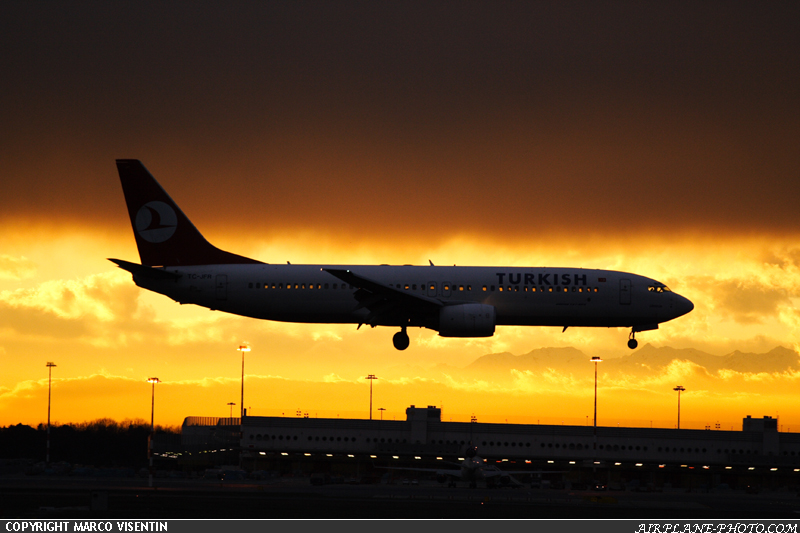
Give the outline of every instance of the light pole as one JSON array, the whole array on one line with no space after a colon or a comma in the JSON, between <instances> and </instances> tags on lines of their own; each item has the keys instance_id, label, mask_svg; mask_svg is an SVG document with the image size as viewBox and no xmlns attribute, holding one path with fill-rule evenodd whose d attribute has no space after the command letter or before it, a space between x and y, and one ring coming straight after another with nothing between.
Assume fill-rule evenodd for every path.
<instances>
[{"instance_id":1,"label":"light pole","mask_svg":"<svg viewBox=\"0 0 800 533\"><path fill-rule=\"evenodd\" d=\"M154 394L155 384L160 382L159 378L155 377L151 377L146 381L152 384L151 401L151 433L148 442L149 471L148 482L149 487L153 487L153 456L152 452L154 436Z\"/></svg>"},{"instance_id":2,"label":"light pole","mask_svg":"<svg viewBox=\"0 0 800 533\"><path fill-rule=\"evenodd\" d=\"M249 352L251 349L248 343L244 342L236 349L241 352L242 356L242 363L241 386L240 416L243 420L244 414L244 367L245 357L244 359L245 352Z\"/></svg>"},{"instance_id":3,"label":"light pole","mask_svg":"<svg viewBox=\"0 0 800 533\"><path fill-rule=\"evenodd\" d=\"M381 412L381 422L383 419L383 411L387 410L386 409L382 407L377 409Z\"/></svg>"},{"instance_id":4,"label":"light pole","mask_svg":"<svg viewBox=\"0 0 800 533\"><path fill-rule=\"evenodd\" d=\"M154 432L154 392L155 384L160 382L159 378L155 377L150 377L152 378L148 378L147 382L152 384L151 405L151 434L155 433Z\"/></svg>"},{"instance_id":5,"label":"light pole","mask_svg":"<svg viewBox=\"0 0 800 533\"><path fill-rule=\"evenodd\" d=\"M232 407L236 405L235 402L228 402L230 403L226 404L230 406L230 418L232 418Z\"/></svg>"},{"instance_id":6,"label":"light pole","mask_svg":"<svg viewBox=\"0 0 800 533\"><path fill-rule=\"evenodd\" d=\"M378 378L373 374L369 374L365 379L371 380L370 381L370 407L369 412L370 414L369 419L372 420L372 407L373 381Z\"/></svg>"},{"instance_id":7,"label":"light pole","mask_svg":"<svg viewBox=\"0 0 800 533\"><path fill-rule=\"evenodd\" d=\"M594 385L594 433L596 437L597 421L597 364L603 360L599 357L594 355L591 359L595 366Z\"/></svg>"},{"instance_id":8,"label":"light pole","mask_svg":"<svg viewBox=\"0 0 800 533\"><path fill-rule=\"evenodd\" d=\"M672 389L678 392L678 414L677 425L677 429L680 429L680 396L681 392L686 390L683 386L679 385Z\"/></svg>"},{"instance_id":9,"label":"light pole","mask_svg":"<svg viewBox=\"0 0 800 533\"><path fill-rule=\"evenodd\" d=\"M49 375L48 382L48 404L47 427L47 434L46 457L46 464L49 464L50 460L50 442L51 414L51 390L52 372L52 368L58 366L52 362L47 362L46 365L48 368Z\"/></svg>"}]
</instances>

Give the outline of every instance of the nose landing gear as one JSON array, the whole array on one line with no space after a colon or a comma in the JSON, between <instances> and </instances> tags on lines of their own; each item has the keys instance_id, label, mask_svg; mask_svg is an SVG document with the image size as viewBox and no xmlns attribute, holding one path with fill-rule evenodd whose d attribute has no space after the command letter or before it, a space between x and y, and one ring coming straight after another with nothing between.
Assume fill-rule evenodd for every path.
<instances>
[{"instance_id":1,"label":"nose landing gear","mask_svg":"<svg viewBox=\"0 0 800 533\"><path fill-rule=\"evenodd\" d=\"M658 323L651 324L646 324L633 326L629 335L629 339L627 344L630 349L637 349L638 343L635 338L635 333L645 331L657 330L659 327Z\"/></svg>"},{"instance_id":2,"label":"nose landing gear","mask_svg":"<svg viewBox=\"0 0 800 533\"><path fill-rule=\"evenodd\" d=\"M636 330L632 329L631 333L629 335L629 339L627 343L627 346L632 350L637 348L638 344L638 342L635 338L635 334Z\"/></svg>"},{"instance_id":3,"label":"nose landing gear","mask_svg":"<svg viewBox=\"0 0 800 533\"><path fill-rule=\"evenodd\" d=\"M410 340L406 330L406 327L402 327L401 331L396 333L393 337L393 344L396 349L401 351L407 349L410 343Z\"/></svg>"}]
</instances>

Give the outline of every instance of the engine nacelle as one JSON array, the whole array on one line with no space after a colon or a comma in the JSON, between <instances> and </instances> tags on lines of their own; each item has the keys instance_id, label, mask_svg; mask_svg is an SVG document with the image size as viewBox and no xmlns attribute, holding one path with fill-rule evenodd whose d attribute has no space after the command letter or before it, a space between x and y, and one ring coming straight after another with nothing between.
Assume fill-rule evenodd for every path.
<instances>
[{"instance_id":1,"label":"engine nacelle","mask_svg":"<svg viewBox=\"0 0 800 533\"><path fill-rule=\"evenodd\" d=\"M494 306L481 304L470 303L442 307L439 316L439 335L443 337L489 337L494 335L496 319L496 310Z\"/></svg>"}]
</instances>

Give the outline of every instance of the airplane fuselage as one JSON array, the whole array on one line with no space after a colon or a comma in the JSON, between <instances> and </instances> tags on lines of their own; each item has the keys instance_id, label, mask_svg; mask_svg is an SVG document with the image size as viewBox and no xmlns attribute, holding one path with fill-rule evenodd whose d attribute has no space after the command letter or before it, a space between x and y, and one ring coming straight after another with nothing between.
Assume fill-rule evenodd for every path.
<instances>
[{"instance_id":1,"label":"airplane fuselage","mask_svg":"<svg viewBox=\"0 0 800 533\"><path fill-rule=\"evenodd\" d=\"M327 269L353 270L364 277L403 292L440 300L445 306L467 303L477 303L492 306L496 309L495 324L501 326L562 326L626 327L656 325L687 312L684 298L667 290L658 290L663 286L654 280L638 275L614 271L565 268L503 268L491 267L283 265L257 264L253 265L206 265L163 269L178 275L175 279L158 280L135 276L136 283L140 286L166 295L183 304L192 304L254 318L278 321L308 323L366 323L369 311L359 305L354 295L359 289L330 274ZM373 325L433 327L434 317L407 317L401 314L385 317Z\"/></svg>"}]
</instances>

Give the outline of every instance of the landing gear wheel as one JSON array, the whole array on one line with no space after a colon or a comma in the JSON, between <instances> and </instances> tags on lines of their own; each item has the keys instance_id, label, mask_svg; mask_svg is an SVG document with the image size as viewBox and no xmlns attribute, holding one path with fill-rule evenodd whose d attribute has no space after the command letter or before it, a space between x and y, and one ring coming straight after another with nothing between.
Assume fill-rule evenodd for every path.
<instances>
[{"instance_id":1,"label":"landing gear wheel","mask_svg":"<svg viewBox=\"0 0 800 533\"><path fill-rule=\"evenodd\" d=\"M407 349L410 343L410 340L405 328L404 328L393 336L393 344L396 349L401 351Z\"/></svg>"},{"instance_id":2,"label":"landing gear wheel","mask_svg":"<svg viewBox=\"0 0 800 533\"><path fill-rule=\"evenodd\" d=\"M638 343L635 338L635 330L632 330L629 336L629 340L627 344L628 347L633 350L637 348L638 344Z\"/></svg>"}]
</instances>

